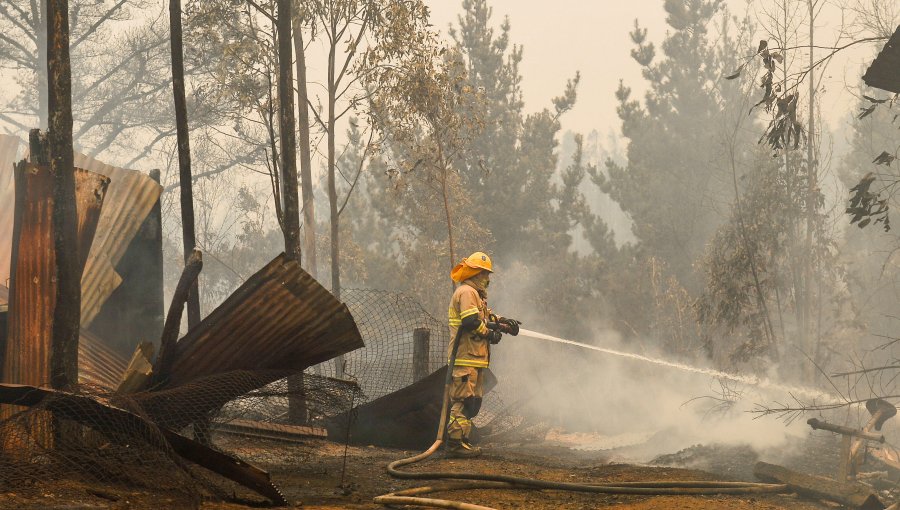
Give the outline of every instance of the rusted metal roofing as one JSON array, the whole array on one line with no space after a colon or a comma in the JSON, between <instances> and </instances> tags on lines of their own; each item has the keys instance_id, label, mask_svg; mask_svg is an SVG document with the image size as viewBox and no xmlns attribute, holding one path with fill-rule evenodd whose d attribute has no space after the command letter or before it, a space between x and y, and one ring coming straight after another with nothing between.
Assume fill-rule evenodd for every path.
<instances>
[{"instance_id":1,"label":"rusted metal roofing","mask_svg":"<svg viewBox=\"0 0 900 510\"><path fill-rule=\"evenodd\" d=\"M0 135L0 285L8 287L10 268L14 202L14 191L13 166L16 162L21 143L18 138L7 135Z\"/></svg>"},{"instance_id":2,"label":"rusted metal roofing","mask_svg":"<svg viewBox=\"0 0 900 510\"><path fill-rule=\"evenodd\" d=\"M119 384L127 366L127 361L108 347L108 343L84 330L80 332L79 351L79 383L88 384L108 390L115 390Z\"/></svg>"},{"instance_id":3,"label":"rusted metal roofing","mask_svg":"<svg viewBox=\"0 0 900 510\"><path fill-rule=\"evenodd\" d=\"M161 194L162 187L148 176L138 171L121 169L76 152L74 156L74 166L111 178L105 199L106 204L97 223L95 236L82 279L82 325L88 326L104 303L121 282L121 278L115 271L116 266ZM20 149L23 145L19 138L8 135L0 135L0 284L5 285L9 278L14 204L14 183L12 165L18 161Z\"/></svg>"},{"instance_id":4,"label":"rusted metal roofing","mask_svg":"<svg viewBox=\"0 0 900 510\"><path fill-rule=\"evenodd\" d=\"M169 386L176 386L194 379L235 370L299 370L364 346L359 330L348 308L293 261L287 261L283 253L251 277L198 325L179 341L169 381Z\"/></svg>"},{"instance_id":5,"label":"rusted metal roofing","mask_svg":"<svg viewBox=\"0 0 900 510\"><path fill-rule=\"evenodd\" d=\"M870 86L896 93L900 93L900 25L880 52L863 76L864 82Z\"/></svg>"},{"instance_id":6,"label":"rusted metal roofing","mask_svg":"<svg viewBox=\"0 0 900 510\"><path fill-rule=\"evenodd\" d=\"M14 258L9 301L8 333L5 345L2 368L2 377L5 382L42 385L50 382L51 341L55 295L55 253L52 224L53 202L53 177L48 167L22 162L15 167L16 179L19 183L15 198L15 211L12 254ZM80 236L77 241L79 247L90 247L97 220L100 215L108 178L76 168L76 199L78 210L77 231Z\"/></svg>"},{"instance_id":7,"label":"rusted metal roofing","mask_svg":"<svg viewBox=\"0 0 900 510\"><path fill-rule=\"evenodd\" d=\"M52 315L55 296L54 286L54 243L52 235L52 176L48 168L30 167L33 171L26 171L26 165L17 165L16 174L23 184L16 192L14 209L17 213L14 222L12 276L10 283L10 311L8 319L8 333L3 360L2 377L4 382L44 385L50 382L50 339L52 335Z\"/></svg>"},{"instance_id":8,"label":"rusted metal roofing","mask_svg":"<svg viewBox=\"0 0 900 510\"><path fill-rule=\"evenodd\" d=\"M115 268L160 196L163 188L147 175L137 171L118 168L82 154L75 153L75 166L109 177L111 181L104 202L105 206L99 220L88 262L82 278L82 325L87 327L97 314L102 305L121 282L121 278L115 273Z\"/></svg>"}]
</instances>

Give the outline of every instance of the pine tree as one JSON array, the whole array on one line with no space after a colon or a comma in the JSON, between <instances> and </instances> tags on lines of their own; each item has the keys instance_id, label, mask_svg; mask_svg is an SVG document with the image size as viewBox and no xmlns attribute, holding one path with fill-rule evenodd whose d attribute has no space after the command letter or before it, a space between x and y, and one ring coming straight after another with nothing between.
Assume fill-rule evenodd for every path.
<instances>
[{"instance_id":1,"label":"pine tree","mask_svg":"<svg viewBox=\"0 0 900 510\"><path fill-rule=\"evenodd\" d=\"M720 212L731 199L717 145L724 103L722 94L715 86L727 65L711 41L712 22L721 9L721 1L682 2L671 0L665 2L667 22L671 29L662 45L662 58L657 58L654 45L647 41L647 29L641 29L636 20L631 37L636 46L630 54L640 66L649 89L643 103L632 98L631 89L622 84L616 92L618 114L622 121L622 133L629 141L626 165L607 162L607 178L599 178L598 182L633 220L633 232L647 257L655 257L665 262L681 284L693 291L699 287L692 265L721 219Z\"/></svg>"}]
</instances>

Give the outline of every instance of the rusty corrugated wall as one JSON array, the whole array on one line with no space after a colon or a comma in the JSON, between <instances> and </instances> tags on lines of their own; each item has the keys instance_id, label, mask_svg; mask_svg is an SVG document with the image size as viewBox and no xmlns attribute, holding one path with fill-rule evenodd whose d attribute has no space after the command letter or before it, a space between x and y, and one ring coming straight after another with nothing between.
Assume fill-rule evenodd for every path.
<instances>
[{"instance_id":1,"label":"rusty corrugated wall","mask_svg":"<svg viewBox=\"0 0 900 510\"><path fill-rule=\"evenodd\" d=\"M347 307L294 262L287 262L283 253L251 277L177 344L175 359L169 379L169 386L176 386L194 379L236 370L299 370L364 346L355 322Z\"/></svg>"},{"instance_id":2,"label":"rusty corrugated wall","mask_svg":"<svg viewBox=\"0 0 900 510\"><path fill-rule=\"evenodd\" d=\"M104 201L105 206L99 220L90 256L82 280L82 326L88 326L97 314L103 304L122 281L115 269L136 234L161 195L162 187L147 175L137 171L118 168L81 154L75 153L75 166L109 177L111 181Z\"/></svg>"},{"instance_id":3,"label":"rusty corrugated wall","mask_svg":"<svg viewBox=\"0 0 900 510\"><path fill-rule=\"evenodd\" d=\"M48 167L21 162L15 170L16 188L12 254L13 260L9 305L8 331L0 375L5 383L44 385L50 382L50 370L52 323L55 304L55 253L52 224L53 200L53 176ZM109 178L76 168L76 201L78 208L77 230L80 236L77 241L79 248L89 248L101 210Z\"/></svg>"},{"instance_id":4,"label":"rusty corrugated wall","mask_svg":"<svg viewBox=\"0 0 900 510\"><path fill-rule=\"evenodd\" d=\"M116 267L116 272L123 280L102 306L90 326L90 330L106 341L107 345L126 359L130 359L139 341L151 341L158 347L164 322L165 306L163 279L163 249L161 211L161 203L157 201ZM159 171L150 171L150 177L159 183Z\"/></svg>"},{"instance_id":5,"label":"rusty corrugated wall","mask_svg":"<svg viewBox=\"0 0 900 510\"><path fill-rule=\"evenodd\" d=\"M900 25L882 49L865 73L863 77L864 82L870 86L896 93L900 93Z\"/></svg>"},{"instance_id":6,"label":"rusty corrugated wall","mask_svg":"<svg viewBox=\"0 0 900 510\"><path fill-rule=\"evenodd\" d=\"M104 202L109 206L104 208L97 224L94 240L82 279L82 325L89 325L104 303L122 281L115 268L161 194L163 188L147 175L135 170L121 169L76 152L74 166L111 178ZM23 144L19 138L8 135L0 135L0 285L6 285L10 272L10 264L13 222L14 201L13 164L18 161Z\"/></svg>"}]
</instances>

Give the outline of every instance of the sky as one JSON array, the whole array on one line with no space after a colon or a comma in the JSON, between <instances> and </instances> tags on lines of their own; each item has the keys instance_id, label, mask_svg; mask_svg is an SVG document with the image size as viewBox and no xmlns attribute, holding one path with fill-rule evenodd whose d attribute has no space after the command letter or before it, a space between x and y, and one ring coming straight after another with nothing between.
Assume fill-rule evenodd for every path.
<instances>
[{"instance_id":1,"label":"sky","mask_svg":"<svg viewBox=\"0 0 900 510\"><path fill-rule=\"evenodd\" d=\"M632 97L641 97L645 91L639 65L628 55L633 45L628 34L637 18L642 27L648 29L648 37L658 49L667 29L663 0L556 0L550 3L534 0L488 0L493 9L492 21L498 26L507 15L511 24L511 42L525 46L521 68L526 111L536 111L550 106L550 99L562 93L567 80L581 71L578 100L574 109L562 118L563 129L587 133L595 128L603 135L612 129L618 132L620 123L616 115L614 94L620 79L634 90ZM869 46L843 52L827 69L824 83L826 91L821 104L824 116L832 130L838 129L847 121L848 113L855 109L853 97L845 85L855 86L864 66L870 62L875 47ZM458 15L462 12L462 0L426 0L431 10L433 25L444 33L449 24L456 24ZM836 1L828 0L815 24L823 45L831 45L832 35L841 21L842 14ZM749 10L745 0L728 0L727 4L732 13L743 16ZM752 20L760 18L759 6L754 4L749 12ZM753 4L771 3L758 1Z\"/></svg>"}]
</instances>

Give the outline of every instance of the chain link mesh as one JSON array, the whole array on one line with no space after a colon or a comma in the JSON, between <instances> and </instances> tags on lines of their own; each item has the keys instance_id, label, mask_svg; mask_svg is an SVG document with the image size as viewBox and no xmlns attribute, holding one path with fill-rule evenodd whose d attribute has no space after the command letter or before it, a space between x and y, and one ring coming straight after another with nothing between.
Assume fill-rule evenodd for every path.
<instances>
[{"instance_id":1,"label":"chain link mesh","mask_svg":"<svg viewBox=\"0 0 900 510\"><path fill-rule=\"evenodd\" d=\"M353 408L411 385L418 376L431 374L445 365L450 334L445 321L432 317L411 297L386 291L355 289L345 291L343 298L357 322L366 346L343 356L343 380L335 377L339 372L334 360L309 368L302 374L280 371L234 371L198 379L174 388L121 395L98 387L81 386L65 397L51 397L30 408L16 407L19 412L0 422L0 487L7 490L40 492L44 482L94 484L167 493L177 506L193 507L203 498L224 499L239 494L246 499L253 499L253 493L180 457L167 441L163 430L194 438L210 447L263 465L288 463L273 441L297 437L298 424L319 428L336 416L354 418ZM487 394L477 425L489 425L493 434L527 429L529 425L509 411L495 391ZM429 330L428 354L420 354L416 369L414 330ZM100 403L138 419L112 419L110 414L97 409ZM343 442L346 437L331 437L332 441Z\"/></svg>"}]
</instances>

